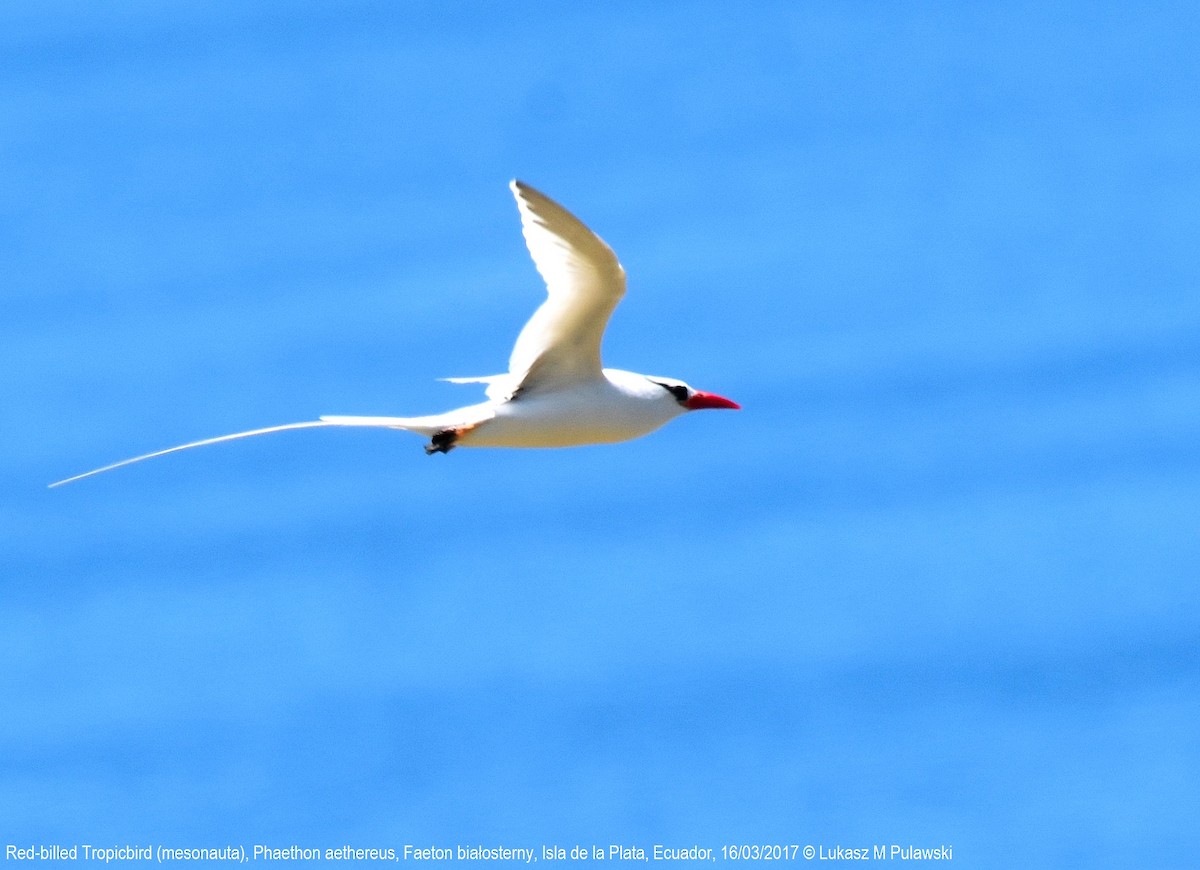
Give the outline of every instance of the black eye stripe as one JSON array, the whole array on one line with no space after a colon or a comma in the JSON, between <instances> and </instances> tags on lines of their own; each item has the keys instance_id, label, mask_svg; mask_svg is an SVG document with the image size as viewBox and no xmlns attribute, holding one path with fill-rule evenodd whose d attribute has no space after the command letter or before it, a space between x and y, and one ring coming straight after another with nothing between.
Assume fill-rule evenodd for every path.
<instances>
[{"instance_id":1,"label":"black eye stripe","mask_svg":"<svg viewBox=\"0 0 1200 870\"><path fill-rule=\"evenodd\" d=\"M673 385L655 381L653 381L671 393L676 400L682 403L687 401L689 397L689 391L687 387L682 385Z\"/></svg>"}]
</instances>

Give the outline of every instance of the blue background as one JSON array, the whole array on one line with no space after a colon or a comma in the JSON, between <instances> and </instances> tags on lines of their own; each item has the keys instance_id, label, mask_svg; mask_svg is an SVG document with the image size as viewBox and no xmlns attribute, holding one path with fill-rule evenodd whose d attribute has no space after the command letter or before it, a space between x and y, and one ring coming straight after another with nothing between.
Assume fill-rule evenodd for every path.
<instances>
[{"instance_id":1,"label":"blue background","mask_svg":"<svg viewBox=\"0 0 1200 870\"><path fill-rule=\"evenodd\" d=\"M131 2L0 6L0 237L2 329L0 837L7 843L330 846L746 843L951 845L961 867L1184 866L1196 857L1200 769L1200 159L1200 21L1192 4L352 3ZM631 278L604 348L608 365L675 377L741 401L744 412L694 414L637 443L560 451L466 451L426 459L416 436L382 431L305 430L175 455L49 492L45 483L119 458L202 437L333 413L422 414L477 401L478 390L433 379L501 371L516 333L543 296L505 182L517 175L565 203L614 245Z\"/></svg>"}]
</instances>

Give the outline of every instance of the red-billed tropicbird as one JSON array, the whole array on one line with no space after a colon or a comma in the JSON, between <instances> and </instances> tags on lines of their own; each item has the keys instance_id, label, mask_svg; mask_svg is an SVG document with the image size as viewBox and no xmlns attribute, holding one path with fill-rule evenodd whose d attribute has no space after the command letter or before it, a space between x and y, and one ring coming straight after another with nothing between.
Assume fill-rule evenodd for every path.
<instances>
[{"instance_id":1,"label":"red-billed tropicbird","mask_svg":"<svg viewBox=\"0 0 1200 870\"><path fill-rule=\"evenodd\" d=\"M515 180L509 184L516 200L528 249L547 286L548 296L519 334L510 358L508 374L446 380L456 383L486 383L487 401L435 415L415 417L359 416L323 416L318 420L280 425L204 439L131 458L58 481L56 486L140 461L191 448L285 430L332 426L381 427L411 431L430 437L426 453L445 453L456 447L557 447L617 442L644 436L687 411L710 408L739 409L737 403L712 393L696 390L680 380L602 368L600 346L609 317L626 290L625 272L610 247L562 206L528 185Z\"/></svg>"}]
</instances>

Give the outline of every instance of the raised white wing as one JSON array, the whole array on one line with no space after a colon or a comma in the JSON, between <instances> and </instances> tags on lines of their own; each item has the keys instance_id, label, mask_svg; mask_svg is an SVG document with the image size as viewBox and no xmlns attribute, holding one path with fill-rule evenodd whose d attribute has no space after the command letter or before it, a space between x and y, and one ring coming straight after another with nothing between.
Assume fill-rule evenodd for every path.
<instances>
[{"instance_id":1,"label":"raised white wing","mask_svg":"<svg viewBox=\"0 0 1200 870\"><path fill-rule=\"evenodd\" d=\"M609 317L625 292L625 273L612 249L566 209L528 185L515 180L510 183L521 217L523 234L532 257L547 286L548 296L519 334L510 358L509 372L514 389L551 389L602 378L600 345Z\"/></svg>"}]
</instances>

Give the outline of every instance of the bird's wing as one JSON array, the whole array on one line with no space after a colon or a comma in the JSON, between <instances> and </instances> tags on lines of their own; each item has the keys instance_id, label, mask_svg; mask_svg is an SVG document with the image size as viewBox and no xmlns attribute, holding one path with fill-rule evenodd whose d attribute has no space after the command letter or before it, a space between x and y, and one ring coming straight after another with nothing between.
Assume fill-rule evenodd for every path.
<instances>
[{"instance_id":1,"label":"bird's wing","mask_svg":"<svg viewBox=\"0 0 1200 870\"><path fill-rule=\"evenodd\" d=\"M521 217L523 234L532 257L547 286L548 296L519 334L510 358L509 369L514 390L550 389L602 378L600 347L607 320L625 292L625 273L611 248L566 209L528 185L516 180L510 183Z\"/></svg>"},{"instance_id":2,"label":"bird's wing","mask_svg":"<svg viewBox=\"0 0 1200 870\"><path fill-rule=\"evenodd\" d=\"M479 383L487 385L485 393L490 400L505 401L511 397L515 389L512 385L515 379L508 373L497 375L470 377L452 377L440 378L441 381L457 384L474 384Z\"/></svg>"},{"instance_id":3,"label":"bird's wing","mask_svg":"<svg viewBox=\"0 0 1200 870\"><path fill-rule=\"evenodd\" d=\"M145 460L185 450L243 438L290 430L331 426L374 427L401 429L429 435L449 426L476 424L489 417L484 406L473 406L456 412L425 417L323 416L320 420L292 423L262 428L199 440L123 460L52 483L50 487L55 487Z\"/></svg>"}]
</instances>

